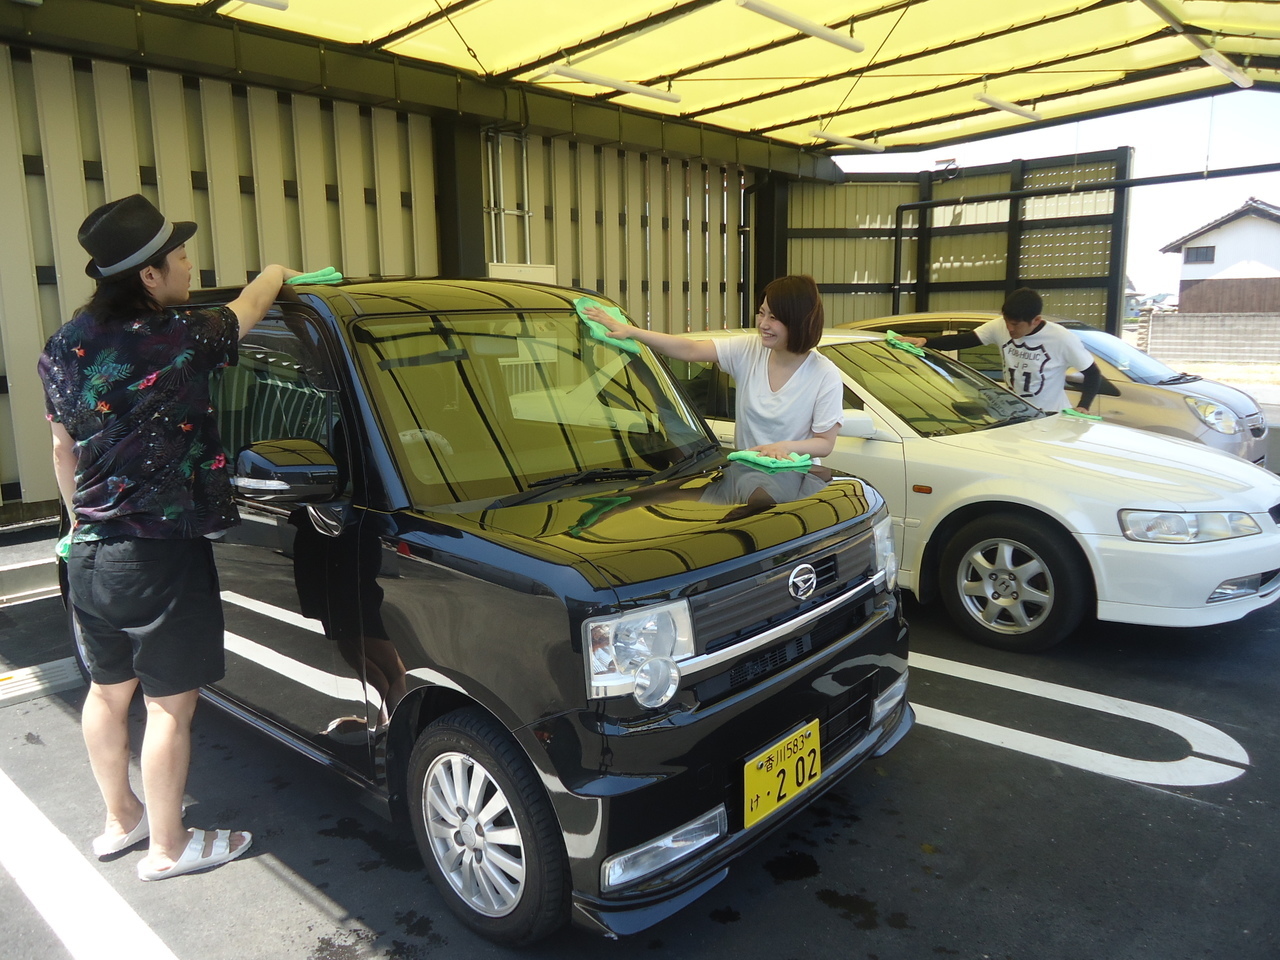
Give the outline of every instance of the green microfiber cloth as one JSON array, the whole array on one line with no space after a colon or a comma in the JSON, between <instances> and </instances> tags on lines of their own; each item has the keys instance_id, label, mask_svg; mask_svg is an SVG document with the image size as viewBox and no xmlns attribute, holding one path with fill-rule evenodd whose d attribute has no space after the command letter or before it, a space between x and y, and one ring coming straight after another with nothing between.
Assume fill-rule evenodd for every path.
<instances>
[{"instance_id":1,"label":"green microfiber cloth","mask_svg":"<svg viewBox=\"0 0 1280 960\"><path fill-rule=\"evenodd\" d=\"M631 339L620 339L610 336L606 327L598 322L590 319L585 314L586 308L593 307L601 309L612 318L620 322L629 324L630 322L619 308L606 306L588 297L575 299L574 305L582 322L587 326L592 337L607 344L638 355L642 351L639 342Z\"/></svg>"},{"instance_id":2,"label":"green microfiber cloth","mask_svg":"<svg viewBox=\"0 0 1280 960\"><path fill-rule=\"evenodd\" d=\"M900 339L898 335L891 330L887 330L885 334L885 340L892 348L903 350L921 357L925 356L924 351L921 347L907 342Z\"/></svg>"},{"instance_id":3,"label":"green microfiber cloth","mask_svg":"<svg viewBox=\"0 0 1280 960\"><path fill-rule=\"evenodd\" d=\"M595 523L603 515L614 508L631 501L629 496L620 496L610 497L602 496L583 498L582 502L593 504L570 529L570 534L576 537L585 529Z\"/></svg>"},{"instance_id":4,"label":"green microfiber cloth","mask_svg":"<svg viewBox=\"0 0 1280 960\"><path fill-rule=\"evenodd\" d=\"M328 266L318 271L300 274L285 281L290 284L336 284L344 279L343 275L332 266Z\"/></svg>"},{"instance_id":5,"label":"green microfiber cloth","mask_svg":"<svg viewBox=\"0 0 1280 960\"><path fill-rule=\"evenodd\" d=\"M752 450L738 450L728 454L727 459L734 461L741 461L772 473L787 470L807 471L812 464L811 456L807 454L793 454L787 459L773 458Z\"/></svg>"},{"instance_id":6,"label":"green microfiber cloth","mask_svg":"<svg viewBox=\"0 0 1280 960\"><path fill-rule=\"evenodd\" d=\"M55 547L55 552L56 556L64 560L68 559L73 536L72 532L68 532L63 538L59 540Z\"/></svg>"},{"instance_id":7,"label":"green microfiber cloth","mask_svg":"<svg viewBox=\"0 0 1280 960\"><path fill-rule=\"evenodd\" d=\"M1104 419L1100 416L1080 412L1072 408L1062 408L1061 415L1082 419L1094 421L1101 421Z\"/></svg>"}]
</instances>

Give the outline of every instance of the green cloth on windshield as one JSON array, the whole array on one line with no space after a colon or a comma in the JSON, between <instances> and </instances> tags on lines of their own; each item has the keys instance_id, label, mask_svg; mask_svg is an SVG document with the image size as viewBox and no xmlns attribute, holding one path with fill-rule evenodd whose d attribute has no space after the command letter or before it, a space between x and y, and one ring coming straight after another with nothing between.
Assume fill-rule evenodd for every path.
<instances>
[{"instance_id":1,"label":"green cloth on windshield","mask_svg":"<svg viewBox=\"0 0 1280 960\"><path fill-rule=\"evenodd\" d=\"M885 340L891 347L911 353L921 357L925 355L923 349L915 344L909 343L903 340L892 330L887 330L885 334Z\"/></svg>"},{"instance_id":2,"label":"green cloth on windshield","mask_svg":"<svg viewBox=\"0 0 1280 960\"><path fill-rule=\"evenodd\" d=\"M630 324L629 320L618 307L606 306L588 297L581 297L574 301L575 308L581 320L587 327L592 337L600 341L625 351L637 354L641 353L641 344L633 339L619 339L611 336L604 325L587 317L585 312L587 308L594 307L602 310L617 322Z\"/></svg>"}]
</instances>

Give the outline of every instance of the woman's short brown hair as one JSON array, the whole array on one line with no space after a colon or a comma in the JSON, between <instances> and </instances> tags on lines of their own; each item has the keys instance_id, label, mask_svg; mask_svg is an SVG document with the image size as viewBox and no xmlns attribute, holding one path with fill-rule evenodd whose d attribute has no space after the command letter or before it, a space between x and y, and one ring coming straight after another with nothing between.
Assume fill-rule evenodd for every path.
<instances>
[{"instance_id":1,"label":"woman's short brown hair","mask_svg":"<svg viewBox=\"0 0 1280 960\"><path fill-rule=\"evenodd\" d=\"M789 275L775 279L766 286L761 297L761 303L767 300L771 312L788 329L787 350L792 353L804 354L818 345L824 328L824 310L816 283L812 277L807 275Z\"/></svg>"}]
</instances>

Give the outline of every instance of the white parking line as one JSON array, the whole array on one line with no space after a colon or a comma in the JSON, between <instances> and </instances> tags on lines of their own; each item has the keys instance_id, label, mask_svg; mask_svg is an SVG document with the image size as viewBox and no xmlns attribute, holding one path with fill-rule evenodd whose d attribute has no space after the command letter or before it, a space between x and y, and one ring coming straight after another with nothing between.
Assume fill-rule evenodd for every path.
<instances>
[{"instance_id":1,"label":"white parking line","mask_svg":"<svg viewBox=\"0 0 1280 960\"><path fill-rule=\"evenodd\" d=\"M1124 757L913 703L918 722L958 735L1115 778L1163 786L1204 786L1227 782L1242 775L1250 761L1246 750L1235 740L1208 724L1172 711L1057 684L913 652L909 658L912 669L937 672L1160 727L1186 740L1192 754L1175 761L1147 761Z\"/></svg>"},{"instance_id":2,"label":"white parking line","mask_svg":"<svg viewBox=\"0 0 1280 960\"><path fill-rule=\"evenodd\" d=\"M0 808L5 812L5 834L0 846L0 865L9 873L75 960L115 960L125 954L132 960L176 960L176 956L72 844L0 770Z\"/></svg>"}]
</instances>

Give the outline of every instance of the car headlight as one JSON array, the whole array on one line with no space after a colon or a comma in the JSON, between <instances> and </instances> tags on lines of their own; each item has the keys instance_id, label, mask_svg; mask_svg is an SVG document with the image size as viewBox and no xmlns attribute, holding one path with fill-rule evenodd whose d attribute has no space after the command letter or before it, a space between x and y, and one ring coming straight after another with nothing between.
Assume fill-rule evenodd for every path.
<instances>
[{"instance_id":1,"label":"car headlight","mask_svg":"<svg viewBox=\"0 0 1280 960\"><path fill-rule=\"evenodd\" d=\"M886 579L886 588L892 590L897 586L898 564L894 543L892 521L891 517L886 516L874 525L875 557L875 565L877 570L884 570Z\"/></svg>"},{"instance_id":2,"label":"car headlight","mask_svg":"<svg viewBox=\"0 0 1280 960\"><path fill-rule=\"evenodd\" d=\"M663 705L676 693L680 679L679 662L694 655L692 620L687 602L681 601L650 605L621 615L589 620L584 623L584 653L587 663L589 698L598 699L631 693L642 707L651 708Z\"/></svg>"},{"instance_id":3,"label":"car headlight","mask_svg":"<svg viewBox=\"0 0 1280 960\"><path fill-rule=\"evenodd\" d=\"M1241 512L1212 512L1194 513L1123 510L1119 513L1120 524L1125 538L1139 541L1165 543L1188 543L1221 540L1258 534L1262 532L1260 526L1249 514Z\"/></svg>"},{"instance_id":4,"label":"car headlight","mask_svg":"<svg viewBox=\"0 0 1280 960\"><path fill-rule=\"evenodd\" d=\"M1189 396L1185 398L1188 405L1198 418L1212 429L1227 435L1233 435L1239 432L1240 427L1238 418L1233 411L1223 405L1207 399Z\"/></svg>"}]
</instances>

